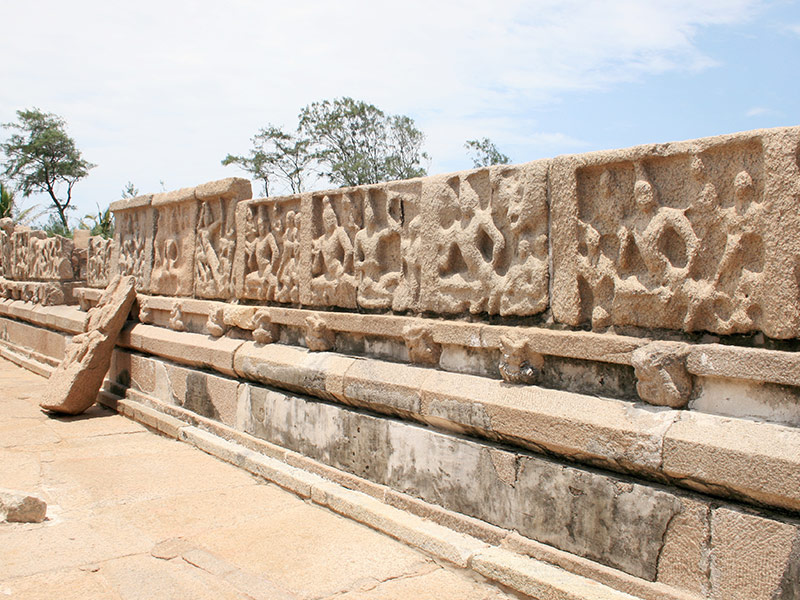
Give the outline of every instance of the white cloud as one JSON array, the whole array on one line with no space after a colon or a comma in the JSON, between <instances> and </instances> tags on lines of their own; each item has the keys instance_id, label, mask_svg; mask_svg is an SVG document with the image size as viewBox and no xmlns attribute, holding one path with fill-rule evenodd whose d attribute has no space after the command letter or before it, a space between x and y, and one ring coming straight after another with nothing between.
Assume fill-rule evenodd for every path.
<instances>
[{"instance_id":1,"label":"white cloud","mask_svg":"<svg viewBox=\"0 0 800 600\"><path fill-rule=\"evenodd\" d=\"M744 114L748 117L752 117L761 116L773 112L769 109L764 107L754 107L750 109Z\"/></svg>"},{"instance_id":2,"label":"white cloud","mask_svg":"<svg viewBox=\"0 0 800 600\"><path fill-rule=\"evenodd\" d=\"M0 13L6 26L0 40L0 121L12 120L16 109L34 106L63 115L87 158L101 165L76 189L87 201L83 211L114 200L129 178L143 190L156 190L161 178L169 189L233 174L218 163L227 152L245 151L250 135L267 122L292 126L300 108L311 101L345 95L370 101L390 112L410 114L427 134L433 171L469 166L462 147L464 139L485 136L523 151L538 146L559 150L582 145L530 118L530 111L568 91L602 88L653 73L706 68L714 62L692 44L699 27L739 23L750 15L755 2L747 0L623 0L599 3L588 0L424 1L389 2L356 0L288 2L248 0L114 3L80 0L70 2L4 3Z\"/></svg>"}]
</instances>

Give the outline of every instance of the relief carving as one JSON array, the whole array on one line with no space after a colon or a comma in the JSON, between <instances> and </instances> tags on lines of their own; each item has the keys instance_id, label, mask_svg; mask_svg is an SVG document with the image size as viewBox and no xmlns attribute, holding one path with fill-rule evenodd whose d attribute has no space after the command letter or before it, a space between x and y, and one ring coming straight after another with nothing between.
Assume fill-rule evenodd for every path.
<instances>
[{"instance_id":1,"label":"relief carving","mask_svg":"<svg viewBox=\"0 0 800 600\"><path fill-rule=\"evenodd\" d=\"M184 317L181 304L180 302L176 302L171 310L168 324L171 329L175 331L186 331L186 326L184 322Z\"/></svg>"},{"instance_id":2,"label":"relief carving","mask_svg":"<svg viewBox=\"0 0 800 600\"><path fill-rule=\"evenodd\" d=\"M357 286L354 264L354 239L359 227L355 217L356 213L360 214L362 201L359 193L352 198L346 194L332 196L328 195L314 199L314 213L313 220L315 231L312 249L311 291L314 304L352 308L356 307Z\"/></svg>"},{"instance_id":3,"label":"relief carving","mask_svg":"<svg viewBox=\"0 0 800 600\"><path fill-rule=\"evenodd\" d=\"M265 310L256 311L253 321L255 327L252 334L254 341L260 344L269 344L275 342L279 336L278 327L273 324L269 312Z\"/></svg>"},{"instance_id":4,"label":"relief carving","mask_svg":"<svg viewBox=\"0 0 800 600\"><path fill-rule=\"evenodd\" d=\"M324 319L318 315L314 314L306 318L305 323L305 335L306 347L311 351L328 351L334 348L335 342L335 334L327 325Z\"/></svg>"},{"instance_id":5,"label":"relief carving","mask_svg":"<svg viewBox=\"0 0 800 600\"><path fill-rule=\"evenodd\" d=\"M548 305L548 224L546 164L533 163L519 167L499 167L451 176L443 185L439 185L431 201L439 220L439 229L435 234L439 262L430 309L453 313L463 312L511 315L530 315L543 311Z\"/></svg>"},{"instance_id":6,"label":"relief carving","mask_svg":"<svg viewBox=\"0 0 800 600\"><path fill-rule=\"evenodd\" d=\"M500 349L502 353L502 357L498 367L504 381L519 384L535 384L539 382L544 363L544 359L541 354L531 351L526 340L507 335L500 338Z\"/></svg>"},{"instance_id":7,"label":"relief carving","mask_svg":"<svg viewBox=\"0 0 800 600\"><path fill-rule=\"evenodd\" d=\"M105 287L109 282L109 266L111 262L111 257L113 253L113 241L99 236L91 236L88 242L87 271L87 283L89 287Z\"/></svg>"},{"instance_id":8,"label":"relief carving","mask_svg":"<svg viewBox=\"0 0 800 600\"><path fill-rule=\"evenodd\" d=\"M151 277L151 291L155 294L185 296L190 296L193 291L194 257L195 251L195 232L197 225L197 203L192 199L188 201L157 205L157 225L154 246L154 259Z\"/></svg>"},{"instance_id":9,"label":"relief carving","mask_svg":"<svg viewBox=\"0 0 800 600\"><path fill-rule=\"evenodd\" d=\"M131 275L135 277L137 291L149 292L153 256L154 220L155 211L151 208L151 196L144 196L111 204L111 208L115 217L115 225L114 242L110 249L111 254L108 276L112 277L116 274L123 276Z\"/></svg>"},{"instance_id":10,"label":"relief carving","mask_svg":"<svg viewBox=\"0 0 800 600\"><path fill-rule=\"evenodd\" d=\"M614 161L611 152L607 161L574 170L576 212L566 200L559 202L553 230L560 238L553 246L557 281L554 287L554 313L559 320L575 326L589 322L595 330L615 325L735 334L761 330L778 337L790 337L790 328L798 329L798 311L774 300L773 296L798 295L798 282L785 274L785 245L774 238L795 233L782 232L777 207L792 200L782 194L765 195L771 173L765 169L763 139L740 136L740 140L718 144L678 144L656 156L649 150L634 160ZM554 197L568 197L569 175L554 182ZM767 317L769 311L790 316L778 322Z\"/></svg>"},{"instance_id":11,"label":"relief carving","mask_svg":"<svg viewBox=\"0 0 800 600\"><path fill-rule=\"evenodd\" d=\"M423 364L433 366L438 366L442 350L442 346L434 341L429 325L419 324L406 326L403 330L403 336L408 352L410 361L414 363Z\"/></svg>"},{"instance_id":12,"label":"relief carving","mask_svg":"<svg viewBox=\"0 0 800 600\"><path fill-rule=\"evenodd\" d=\"M221 337L227 332L228 328L224 321L224 313L225 309L224 306L215 306L209 311L206 327L209 334L214 337Z\"/></svg>"},{"instance_id":13,"label":"relief carving","mask_svg":"<svg viewBox=\"0 0 800 600\"><path fill-rule=\"evenodd\" d=\"M300 303L298 266L300 249L299 234L299 202L297 198L278 201L255 201L239 204L237 220L239 246L234 269L234 277L237 297L257 300Z\"/></svg>"},{"instance_id":14,"label":"relief carving","mask_svg":"<svg viewBox=\"0 0 800 600\"><path fill-rule=\"evenodd\" d=\"M138 302L139 306L139 310L138 317L140 322L145 324L149 324L154 322L154 317L152 308L147 298L140 297Z\"/></svg>"},{"instance_id":15,"label":"relief carving","mask_svg":"<svg viewBox=\"0 0 800 600\"><path fill-rule=\"evenodd\" d=\"M383 309L390 308L401 277L401 223L396 218L388 203L388 197L382 189L370 189L363 205L363 218L364 228L355 233L354 254L354 264L357 281L357 291L358 305L368 309Z\"/></svg>"},{"instance_id":16,"label":"relief carving","mask_svg":"<svg viewBox=\"0 0 800 600\"><path fill-rule=\"evenodd\" d=\"M641 399L650 404L675 408L684 408L688 403L693 384L691 375L687 372L686 361L690 349L686 345L666 342L653 342L635 350L631 357L631 363L634 368L637 379L637 391Z\"/></svg>"},{"instance_id":17,"label":"relief carving","mask_svg":"<svg viewBox=\"0 0 800 600\"><path fill-rule=\"evenodd\" d=\"M203 200L200 204L194 262L195 276L195 293L196 297L227 299L231 296L231 278L236 242L235 201L218 198Z\"/></svg>"}]
</instances>

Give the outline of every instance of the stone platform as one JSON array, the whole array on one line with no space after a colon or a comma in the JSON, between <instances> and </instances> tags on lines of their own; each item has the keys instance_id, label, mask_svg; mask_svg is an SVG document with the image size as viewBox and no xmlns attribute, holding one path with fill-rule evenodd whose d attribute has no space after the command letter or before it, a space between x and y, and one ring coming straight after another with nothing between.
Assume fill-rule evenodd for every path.
<instances>
[{"instance_id":1,"label":"stone platform","mask_svg":"<svg viewBox=\"0 0 800 600\"><path fill-rule=\"evenodd\" d=\"M82 416L58 419L46 416L36 405L48 381L0 358L0 485L36 492L48 502L47 520L39 524L0 524L0 597L19 599L65 598L130 600L147 598L242 599L340 598L345 599L423 598L434 591L440 599L498 600L514 597L466 570L456 568L310 502L187 445L155 434L141 425L98 405Z\"/></svg>"}]
</instances>

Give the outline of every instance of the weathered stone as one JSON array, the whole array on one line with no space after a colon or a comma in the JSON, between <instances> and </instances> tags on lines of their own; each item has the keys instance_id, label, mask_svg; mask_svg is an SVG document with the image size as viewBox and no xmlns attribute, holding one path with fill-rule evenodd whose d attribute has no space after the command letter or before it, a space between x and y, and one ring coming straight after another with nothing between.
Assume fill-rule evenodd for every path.
<instances>
[{"instance_id":1,"label":"weathered stone","mask_svg":"<svg viewBox=\"0 0 800 600\"><path fill-rule=\"evenodd\" d=\"M89 408L94 403L111 360L111 353L136 297L134 277L126 276L116 280L107 287L98 305L90 312L86 332L75 336L65 351L65 358L50 378L51 383L40 406L45 409L54 412L72 414L79 414Z\"/></svg>"},{"instance_id":2,"label":"weathered stone","mask_svg":"<svg viewBox=\"0 0 800 600\"><path fill-rule=\"evenodd\" d=\"M575 326L590 323L596 330L612 325L648 327L730 334L760 331L771 337L788 338L800 336L800 305L795 301L799 288L793 265L800 248L800 222L796 209L800 168L797 157L800 127L748 132L690 141L555 158L550 168L551 228L553 235L553 314L558 321Z\"/></svg>"},{"instance_id":3,"label":"weathered stone","mask_svg":"<svg viewBox=\"0 0 800 600\"><path fill-rule=\"evenodd\" d=\"M635 370L637 379L637 391L641 399L651 404L681 408L687 405L692 389L692 379L686 368L686 357L689 351L687 345L664 342L654 342L634 351L631 357L631 363Z\"/></svg>"},{"instance_id":4,"label":"weathered stone","mask_svg":"<svg viewBox=\"0 0 800 600\"><path fill-rule=\"evenodd\" d=\"M723 508L713 511L711 522L711 556L710 577L712 598L731 600L773 600L797 597L796 593L800 590L800 581L796 580L797 567L789 562L797 557L794 548L800 533L797 526L770 519Z\"/></svg>"},{"instance_id":5,"label":"weathered stone","mask_svg":"<svg viewBox=\"0 0 800 600\"><path fill-rule=\"evenodd\" d=\"M117 274L121 276L131 275L135 277L137 291L148 293L150 289L153 260L156 215L152 205L152 195L143 195L135 198L117 201L110 205L110 209L114 214L115 221L114 242L110 252L110 261L108 277L113 279Z\"/></svg>"},{"instance_id":6,"label":"weathered stone","mask_svg":"<svg viewBox=\"0 0 800 600\"><path fill-rule=\"evenodd\" d=\"M46 518L47 505L44 501L37 497L26 493L12 490L0 489L0 521L24 523L40 523Z\"/></svg>"},{"instance_id":7,"label":"weathered stone","mask_svg":"<svg viewBox=\"0 0 800 600\"><path fill-rule=\"evenodd\" d=\"M194 289L194 265L198 223L198 205L194 197L194 187L163 194L156 194L153 198L152 205L156 215L156 223L150 291L155 294L178 296L192 296Z\"/></svg>"},{"instance_id":8,"label":"weathered stone","mask_svg":"<svg viewBox=\"0 0 800 600\"><path fill-rule=\"evenodd\" d=\"M671 518L682 510L681 502L671 494L641 485L555 463L542 458L507 452L510 461L516 463L516 479L512 481L507 472L498 472L496 452L479 443L456 438L416 426L378 418L337 407L248 386L251 416L247 431L258 437L399 490L409 492L426 500L510 529L552 545L651 580L655 578L662 537Z\"/></svg>"}]
</instances>

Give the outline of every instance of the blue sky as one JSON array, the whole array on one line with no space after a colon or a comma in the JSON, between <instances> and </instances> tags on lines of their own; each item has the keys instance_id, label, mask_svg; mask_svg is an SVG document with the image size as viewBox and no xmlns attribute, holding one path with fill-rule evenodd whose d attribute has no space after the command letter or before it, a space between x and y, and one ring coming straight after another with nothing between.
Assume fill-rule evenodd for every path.
<instances>
[{"instance_id":1,"label":"blue sky","mask_svg":"<svg viewBox=\"0 0 800 600\"><path fill-rule=\"evenodd\" d=\"M698 137L758 128L800 124L800 8L797 2L741 0L588 1L576 0L421 1L345 0L326 2L232 0L228 2L145 0L127 4L85 0L25 3L0 0L0 20L5 26L0 41L0 122L12 121L18 109L34 106L63 116L84 157L98 165L75 189L78 217L116 200L129 179L144 193L192 185L242 172L219 164L227 153L244 153L255 130L269 122L291 128L301 107L313 101L347 95L376 104L387 112L412 116L427 136L430 174L470 167L463 145L466 139L488 136L517 163L562 154ZM22 204L47 203L45 198L30 198Z\"/></svg>"}]
</instances>

